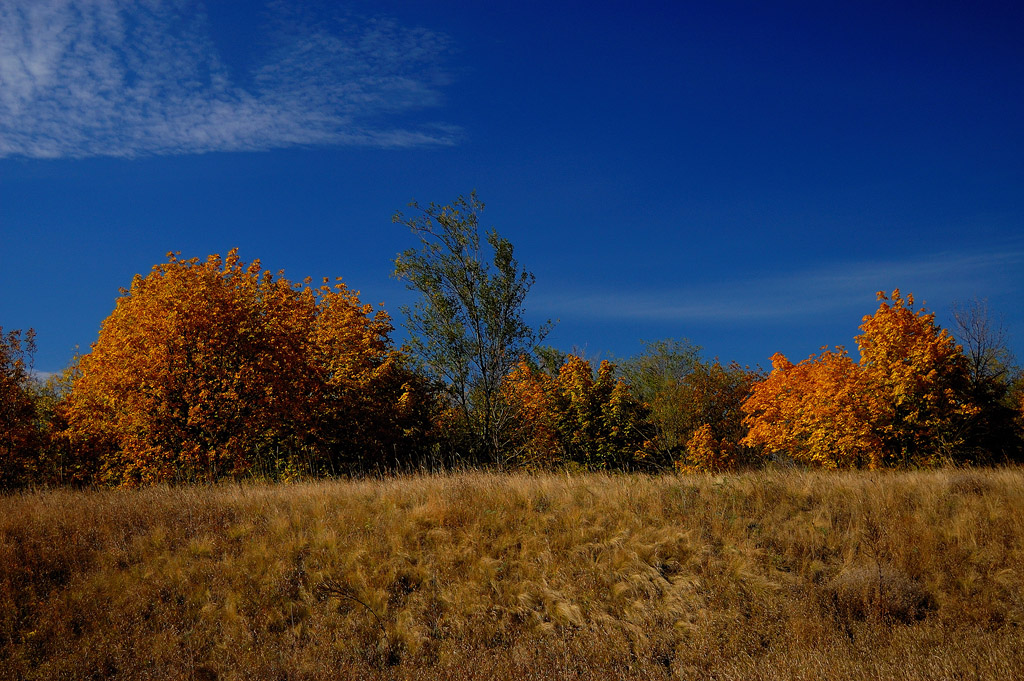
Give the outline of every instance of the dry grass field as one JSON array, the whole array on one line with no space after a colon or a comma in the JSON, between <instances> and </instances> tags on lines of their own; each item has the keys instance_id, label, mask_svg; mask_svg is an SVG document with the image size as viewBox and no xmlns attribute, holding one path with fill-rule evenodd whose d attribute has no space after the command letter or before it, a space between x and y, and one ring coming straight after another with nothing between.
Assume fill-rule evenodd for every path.
<instances>
[{"instance_id":1,"label":"dry grass field","mask_svg":"<svg viewBox=\"0 0 1024 681\"><path fill-rule=\"evenodd\" d=\"M0 679L753 679L1010 679L1024 671L1024 470L1000 469L886 473L773 471L714 477L471 473L346 482L27 493L0 498Z\"/></svg>"}]
</instances>

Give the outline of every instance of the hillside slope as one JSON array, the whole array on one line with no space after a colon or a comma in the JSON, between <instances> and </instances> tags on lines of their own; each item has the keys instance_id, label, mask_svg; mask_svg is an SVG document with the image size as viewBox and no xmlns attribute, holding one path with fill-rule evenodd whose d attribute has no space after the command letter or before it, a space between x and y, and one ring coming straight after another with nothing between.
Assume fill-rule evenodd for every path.
<instances>
[{"instance_id":1,"label":"hillside slope","mask_svg":"<svg viewBox=\"0 0 1024 681\"><path fill-rule=\"evenodd\" d=\"M664 477L467 474L269 486L231 486L28 493L0 498L0 679L270 679L705 678L728 679L1008 678L1024 664L1024 470L1004 469L894 473L762 472L721 477Z\"/></svg>"}]
</instances>

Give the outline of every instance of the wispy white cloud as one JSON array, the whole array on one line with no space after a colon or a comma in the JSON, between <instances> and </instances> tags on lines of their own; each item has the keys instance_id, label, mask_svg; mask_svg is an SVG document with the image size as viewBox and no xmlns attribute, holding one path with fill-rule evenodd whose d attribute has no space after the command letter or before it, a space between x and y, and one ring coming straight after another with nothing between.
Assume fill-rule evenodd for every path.
<instances>
[{"instance_id":1,"label":"wispy white cloud","mask_svg":"<svg viewBox=\"0 0 1024 681\"><path fill-rule=\"evenodd\" d=\"M556 294L539 295L531 301L531 310L539 313L591 319L705 323L795 322L838 311L865 309L865 301L870 305L876 291L897 289L918 294L918 300L933 310L957 299L970 299L980 292L1017 290L1024 283L1019 274L1024 270L1024 246L1015 244L999 250L971 252L940 252L902 260L839 263L760 279L741 278L729 282L656 290L640 285L628 293L563 290Z\"/></svg>"},{"instance_id":2,"label":"wispy white cloud","mask_svg":"<svg viewBox=\"0 0 1024 681\"><path fill-rule=\"evenodd\" d=\"M398 126L388 122L394 115L440 105L445 78L436 63L447 42L444 36L425 29L407 29L389 20L306 16L282 3L271 7L271 31L264 37L271 48L244 79L231 72L217 51L207 14L200 0L15 0L0 4L0 157L16 155L41 158L104 156L133 156L265 149L301 145L358 145L396 147L454 144L459 129L445 124Z\"/></svg>"}]
</instances>

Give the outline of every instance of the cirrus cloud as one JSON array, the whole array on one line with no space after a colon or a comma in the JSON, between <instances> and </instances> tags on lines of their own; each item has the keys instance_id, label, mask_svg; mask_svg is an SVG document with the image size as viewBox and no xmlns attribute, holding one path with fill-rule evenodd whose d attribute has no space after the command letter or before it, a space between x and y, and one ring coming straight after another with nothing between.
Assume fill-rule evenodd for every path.
<instances>
[{"instance_id":1,"label":"cirrus cloud","mask_svg":"<svg viewBox=\"0 0 1024 681\"><path fill-rule=\"evenodd\" d=\"M655 290L641 286L625 293L564 290L535 298L530 308L545 315L554 313L586 319L728 324L758 322L792 323L839 311L870 310L875 292L901 287L903 291L921 294L920 301L932 308L992 291L1003 292L1020 290L1019 272L1024 265L1024 243L1012 241L988 250L936 252L907 258L868 262L835 262L826 267L811 268L759 279L740 279L712 284L693 284L669 290Z\"/></svg>"},{"instance_id":2,"label":"cirrus cloud","mask_svg":"<svg viewBox=\"0 0 1024 681\"><path fill-rule=\"evenodd\" d=\"M306 16L276 5L269 8L265 41L271 46L243 78L232 72L218 52L204 5L196 0L15 0L0 7L0 155L42 158L119 157L269 149L301 145L349 145L399 147L454 144L460 131L449 124L393 125L396 115L441 105L445 77L437 63L447 43L445 36L425 29L405 28L387 19Z\"/></svg>"}]
</instances>

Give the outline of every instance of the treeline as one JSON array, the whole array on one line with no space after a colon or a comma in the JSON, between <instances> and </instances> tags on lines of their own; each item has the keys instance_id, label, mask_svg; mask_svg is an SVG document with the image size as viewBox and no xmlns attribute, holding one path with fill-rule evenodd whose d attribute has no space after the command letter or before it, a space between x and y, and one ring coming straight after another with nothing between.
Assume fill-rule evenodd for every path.
<instances>
[{"instance_id":1,"label":"treeline","mask_svg":"<svg viewBox=\"0 0 1024 681\"><path fill-rule=\"evenodd\" d=\"M296 282L240 260L237 253L185 261L174 254L123 289L95 344L60 375L38 382L31 373L34 333L0 332L0 486L182 482L253 476L275 479L456 466L717 471L784 461L824 467L925 467L947 462L980 463L1024 460L1024 382L981 308L969 308L957 314L962 346L908 295L879 293L879 309L862 320L858 362L838 347L795 364L777 354L770 372L707 360L689 341L649 342L638 356L594 364L541 345L546 328L534 329L522 321L522 303L534 279L513 260L511 245L491 229L481 241L477 216L484 206L473 195L448 206L428 205L410 219L396 215L422 242L396 259L396 274L423 295L419 306L404 311L412 340L406 348L395 348L389 315L360 301L342 282Z\"/></svg>"}]
</instances>

